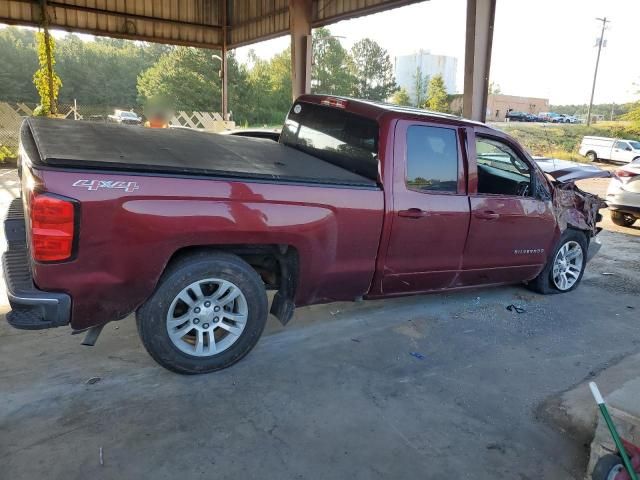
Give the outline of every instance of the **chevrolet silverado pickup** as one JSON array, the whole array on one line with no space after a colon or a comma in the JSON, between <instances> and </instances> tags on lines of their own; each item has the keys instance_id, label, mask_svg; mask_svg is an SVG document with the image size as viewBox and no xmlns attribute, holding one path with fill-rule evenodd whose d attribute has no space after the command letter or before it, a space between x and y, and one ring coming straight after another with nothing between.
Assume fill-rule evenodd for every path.
<instances>
[{"instance_id":1,"label":"chevrolet silverado pickup","mask_svg":"<svg viewBox=\"0 0 640 480\"><path fill-rule=\"evenodd\" d=\"M17 329L40 329L70 325L73 333L86 332L84 344L94 344L104 324L135 314L141 342L159 364L178 373L203 373L233 365L254 347L264 328L269 311L285 325L291 318L295 307L328 302L380 298L522 282L542 294L568 292L578 286L589 258L597 251L600 198L579 190L571 180L585 175L566 165L556 170L547 162L545 170L511 137L483 124L422 110L344 98L304 94L293 104L278 140L180 130L133 129L118 125L31 117L22 124L19 171L22 195L11 204L5 224L8 249L2 259L11 309L6 320ZM275 290L269 308L267 290Z\"/></svg>"}]
</instances>

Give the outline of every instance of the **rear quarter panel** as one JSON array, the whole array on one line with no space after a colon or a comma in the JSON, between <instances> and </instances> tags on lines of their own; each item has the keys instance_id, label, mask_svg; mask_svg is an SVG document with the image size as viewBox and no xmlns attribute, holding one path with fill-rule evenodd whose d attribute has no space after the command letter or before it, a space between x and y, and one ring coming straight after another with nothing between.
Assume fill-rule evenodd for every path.
<instances>
[{"instance_id":1,"label":"rear quarter panel","mask_svg":"<svg viewBox=\"0 0 640 480\"><path fill-rule=\"evenodd\" d=\"M374 274L376 255L382 226L384 201L382 190L217 180L201 178L179 178L104 174L63 171L41 171L37 174L47 191L78 199L81 203L81 216L77 257L68 263L34 265L34 281L42 290L63 291L72 295L72 327L79 329L123 317L135 310L150 296L169 260L175 252L185 247L219 245L286 244L297 249L300 259L299 283L296 298L297 306L328 301L352 299L367 292ZM102 188L95 190L72 186L77 180L129 180L137 183L138 189L132 192Z\"/></svg>"}]
</instances>

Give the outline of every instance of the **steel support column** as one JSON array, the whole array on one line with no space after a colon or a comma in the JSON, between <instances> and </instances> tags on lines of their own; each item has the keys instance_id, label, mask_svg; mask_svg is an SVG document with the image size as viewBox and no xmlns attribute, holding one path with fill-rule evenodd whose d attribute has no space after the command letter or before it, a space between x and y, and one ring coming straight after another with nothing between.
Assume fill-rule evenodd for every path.
<instances>
[{"instance_id":1,"label":"steel support column","mask_svg":"<svg viewBox=\"0 0 640 480\"><path fill-rule=\"evenodd\" d=\"M493 35L496 0L467 0L467 13L466 36L464 82L463 117L479 121L485 121L486 114Z\"/></svg>"},{"instance_id":2,"label":"steel support column","mask_svg":"<svg viewBox=\"0 0 640 480\"><path fill-rule=\"evenodd\" d=\"M312 45L311 27L312 15L312 0L289 0L291 43L292 87L292 96L294 100L300 95L311 92L311 67Z\"/></svg>"}]
</instances>

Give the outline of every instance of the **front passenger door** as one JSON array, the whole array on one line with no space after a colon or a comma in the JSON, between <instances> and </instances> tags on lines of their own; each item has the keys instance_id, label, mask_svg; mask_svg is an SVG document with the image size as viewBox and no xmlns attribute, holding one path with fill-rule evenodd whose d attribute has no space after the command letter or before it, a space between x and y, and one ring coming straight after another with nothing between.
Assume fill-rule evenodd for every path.
<instances>
[{"instance_id":1,"label":"front passenger door","mask_svg":"<svg viewBox=\"0 0 640 480\"><path fill-rule=\"evenodd\" d=\"M505 139L497 137L476 135L475 142L471 142L472 158L470 165L470 175L477 173L477 185L469 191L471 213L469 234L464 254L462 271L458 280L458 286L515 282L531 279L541 270L559 234L552 208L551 197L542 175L516 147Z\"/></svg>"},{"instance_id":2,"label":"front passenger door","mask_svg":"<svg viewBox=\"0 0 640 480\"><path fill-rule=\"evenodd\" d=\"M628 143L624 141L616 141L612 151L611 160L615 161L624 162L630 162L633 158L634 153L632 149Z\"/></svg>"}]
</instances>

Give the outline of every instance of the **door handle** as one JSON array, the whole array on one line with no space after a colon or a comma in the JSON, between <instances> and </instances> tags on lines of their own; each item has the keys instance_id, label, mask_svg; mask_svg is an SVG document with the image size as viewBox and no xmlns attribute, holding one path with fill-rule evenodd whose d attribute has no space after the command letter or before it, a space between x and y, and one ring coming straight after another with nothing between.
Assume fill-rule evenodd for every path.
<instances>
[{"instance_id":1,"label":"door handle","mask_svg":"<svg viewBox=\"0 0 640 480\"><path fill-rule=\"evenodd\" d=\"M403 217L409 218L413 218L415 219L424 217L428 215L428 212L420 209L418 208L411 208L407 210L402 210L398 211L398 216Z\"/></svg>"},{"instance_id":2,"label":"door handle","mask_svg":"<svg viewBox=\"0 0 640 480\"><path fill-rule=\"evenodd\" d=\"M476 218L486 220L494 220L499 218L500 216L499 214L493 211L487 210L489 211L485 211L475 212L474 215Z\"/></svg>"}]
</instances>

